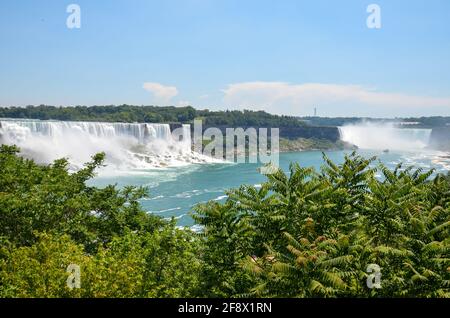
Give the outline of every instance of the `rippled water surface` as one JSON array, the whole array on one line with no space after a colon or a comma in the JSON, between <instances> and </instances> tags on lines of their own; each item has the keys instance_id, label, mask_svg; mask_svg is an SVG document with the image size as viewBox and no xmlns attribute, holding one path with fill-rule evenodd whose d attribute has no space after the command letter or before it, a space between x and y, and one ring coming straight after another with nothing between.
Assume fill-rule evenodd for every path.
<instances>
[{"instance_id":1,"label":"rippled water surface","mask_svg":"<svg viewBox=\"0 0 450 318\"><path fill-rule=\"evenodd\" d=\"M222 201L226 199L225 191L243 184L258 185L265 181L265 177L258 173L259 164L194 164L187 166L163 169L134 171L129 174L117 175L101 175L92 182L97 186L102 186L116 182L118 186L132 185L149 187L150 193L150 198L142 201L143 209L167 218L174 217L178 219L178 223L182 226L189 226L194 223L188 214L196 204L213 200ZM426 169L434 168L439 172L447 172L450 168L450 159L449 154L428 151L414 152L393 152L385 153L381 151L359 150L360 154L366 157L377 156L384 164L393 167L402 161L406 165L412 165ZM288 169L290 162L297 162L302 166L312 166L318 169L323 164L322 153L317 151L286 153L280 154L280 165L284 170ZM346 152L342 151L325 152L332 160L339 163L343 161Z\"/></svg>"}]
</instances>

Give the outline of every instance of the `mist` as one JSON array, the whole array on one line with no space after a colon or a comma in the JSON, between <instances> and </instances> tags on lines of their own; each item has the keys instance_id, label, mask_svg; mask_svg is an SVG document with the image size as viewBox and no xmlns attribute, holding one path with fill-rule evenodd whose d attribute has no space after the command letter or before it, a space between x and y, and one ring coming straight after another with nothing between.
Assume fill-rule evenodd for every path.
<instances>
[{"instance_id":1,"label":"mist","mask_svg":"<svg viewBox=\"0 0 450 318\"><path fill-rule=\"evenodd\" d=\"M347 125L340 127L339 128L342 140L353 144L362 149L385 150L418 151L425 150L429 144L431 129L396 128L394 124L390 123L379 124L367 122L359 124Z\"/></svg>"},{"instance_id":2,"label":"mist","mask_svg":"<svg viewBox=\"0 0 450 318\"><path fill-rule=\"evenodd\" d=\"M46 121L20 120L1 120L0 125L0 136L4 143L19 146L23 155L41 163L50 163L59 158L68 158L71 170L77 170L90 160L92 155L101 152L106 152L106 164L111 171L127 171L135 169L143 169L160 168L183 165L195 162L203 162L207 159L191 150L190 125L182 125L183 141L177 141L173 137L168 124L140 124L118 123L74 122Z\"/></svg>"}]
</instances>

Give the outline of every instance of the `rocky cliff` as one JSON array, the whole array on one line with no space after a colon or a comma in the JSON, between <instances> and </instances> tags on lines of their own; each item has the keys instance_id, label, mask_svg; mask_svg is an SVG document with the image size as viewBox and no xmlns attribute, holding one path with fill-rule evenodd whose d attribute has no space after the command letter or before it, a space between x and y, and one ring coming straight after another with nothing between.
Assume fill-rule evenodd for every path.
<instances>
[{"instance_id":1,"label":"rocky cliff","mask_svg":"<svg viewBox=\"0 0 450 318\"><path fill-rule=\"evenodd\" d=\"M301 138L308 139L316 139L327 140L333 142L340 140L340 133L338 127L328 127L308 126L303 127L283 127L279 128L280 137L285 139L294 140ZM222 132L225 136L226 128L231 128L224 126L217 126ZM171 124L171 129L178 128L178 124ZM204 132L207 128L211 128L207 126L202 126ZM191 125L191 130L193 130L193 125ZM246 129L250 127L240 127ZM257 126L253 128L258 128Z\"/></svg>"}]
</instances>

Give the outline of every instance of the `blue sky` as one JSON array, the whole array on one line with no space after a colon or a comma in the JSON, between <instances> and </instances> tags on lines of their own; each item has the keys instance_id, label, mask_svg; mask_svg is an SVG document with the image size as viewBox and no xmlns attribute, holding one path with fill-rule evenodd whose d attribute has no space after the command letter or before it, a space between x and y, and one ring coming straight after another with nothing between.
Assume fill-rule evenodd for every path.
<instances>
[{"instance_id":1,"label":"blue sky","mask_svg":"<svg viewBox=\"0 0 450 318\"><path fill-rule=\"evenodd\" d=\"M140 105L192 105L198 108L221 109L252 109L294 115L311 115L315 106L321 116L376 116L380 117L450 115L450 0L410 1L349 0L343 1L321 0L310 1L290 0L58 0L0 1L0 106L36 104L77 105L135 104ZM70 29L66 27L67 7L72 2L81 7L81 29ZM366 24L367 6L373 2L381 8L381 29L369 29Z\"/></svg>"}]
</instances>

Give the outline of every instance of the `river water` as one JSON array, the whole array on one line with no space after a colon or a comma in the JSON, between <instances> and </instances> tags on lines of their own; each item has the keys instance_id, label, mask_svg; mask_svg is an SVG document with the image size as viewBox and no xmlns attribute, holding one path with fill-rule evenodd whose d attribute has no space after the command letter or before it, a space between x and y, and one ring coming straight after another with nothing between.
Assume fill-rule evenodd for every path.
<instances>
[{"instance_id":1,"label":"river water","mask_svg":"<svg viewBox=\"0 0 450 318\"><path fill-rule=\"evenodd\" d=\"M223 164L214 163L210 164L194 164L187 166L170 168L148 171L134 171L128 174L118 175L105 175L97 177L93 182L96 186L104 186L115 182L119 186L129 185L144 186L149 188L150 198L142 201L142 207L148 211L166 218L176 217L180 226L193 226L193 221L189 215L195 205L209 200L222 201L226 200L225 190L238 187L243 184L258 185L265 181L266 177L257 172L260 165L245 163L237 164L221 163ZM434 168L439 172L444 173L450 169L450 159L446 158L444 153L429 151L414 152L402 151L391 151L387 153L376 150L358 150L360 154L368 158L375 155L381 161L391 168L401 162L426 169ZM280 167L287 171L291 162L297 162L302 166L319 168L323 163L322 152L316 151L305 151L307 152L280 153ZM325 154L335 162L340 163L344 161L345 151L332 151Z\"/></svg>"}]
</instances>

